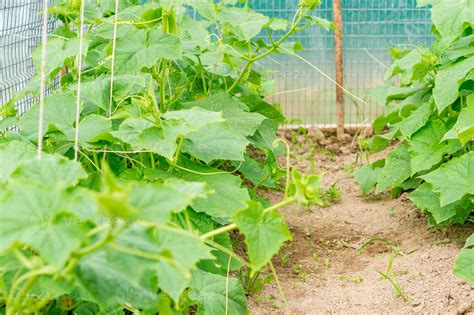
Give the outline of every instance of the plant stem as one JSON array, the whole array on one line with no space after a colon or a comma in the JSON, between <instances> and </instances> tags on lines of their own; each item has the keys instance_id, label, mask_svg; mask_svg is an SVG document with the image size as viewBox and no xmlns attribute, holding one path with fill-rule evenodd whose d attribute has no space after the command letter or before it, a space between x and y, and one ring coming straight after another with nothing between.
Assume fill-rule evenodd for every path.
<instances>
[{"instance_id":1,"label":"plant stem","mask_svg":"<svg viewBox=\"0 0 474 315\"><path fill-rule=\"evenodd\" d=\"M156 167L156 163L155 159L154 154L153 152L150 152L150 161L152 169L155 169Z\"/></svg>"},{"instance_id":2,"label":"plant stem","mask_svg":"<svg viewBox=\"0 0 474 315\"><path fill-rule=\"evenodd\" d=\"M202 239L206 239L211 238L218 235L237 229L237 225L234 223L233 224L227 225L217 229L204 234L199 237ZM263 213L267 213L281 208L287 205L294 203L296 200L295 196L287 199L264 210Z\"/></svg>"},{"instance_id":3,"label":"plant stem","mask_svg":"<svg viewBox=\"0 0 474 315\"><path fill-rule=\"evenodd\" d=\"M207 84L206 82L204 68L202 64L201 60L199 56L196 56L200 67L200 73L203 86L203 88L204 94L208 94Z\"/></svg>"},{"instance_id":4,"label":"plant stem","mask_svg":"<svg viewBox=\"0 0 474 315\"><path fill-rule=\"evenodd\" d=\"M175 155L168 170L168 172L172 172L174 170L175 166L177 163L179 159L184 141L184 137L182 136L180 136L176 152L175 151Z\"/></svg>"},{"instance_id":5,"label":"plant stem","mask_svg":"<svg viewBox=\"0 0 474 315\"><path fill-rule=\"evenodd\" d=\"M298 26L306 15L308 11L307 10L304 14L300 14L299 17L288 32L284 35L269 49L263 53L249 60L242 71L239 76L233 84L227 91L227 93L231 93L241 82L254 63L266 57L271 54L285 41L294 33L298 30Z\"/></svg>"},{"instance_id":6,"label":"plant stem","mask_svg":"<svg viewBox=\"0 0 474 315\"><path fill-rule=\"evenodd\" d=\"M166 106L165 108L166 98L166 79L167 65L167 60L163 57L161 64L160 85L160 93L161 109L164 114L166 108ZM168 17L168 13L164 9L163 13L162 24L162 30L165 34L169 33Z\"/></svg>"}]
</instances>

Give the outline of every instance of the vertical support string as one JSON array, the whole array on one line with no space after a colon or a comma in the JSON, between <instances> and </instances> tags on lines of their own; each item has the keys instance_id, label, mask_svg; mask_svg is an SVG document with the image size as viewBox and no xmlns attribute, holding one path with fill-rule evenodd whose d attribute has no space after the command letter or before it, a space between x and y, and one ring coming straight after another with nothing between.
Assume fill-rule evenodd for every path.
<instances>
[{"instance_id":1,"label":"vertical support string","mask_svg":"<svg viewBox=\"0 0 474 315\"><path fill-rule=\"evenodd\" d=\"M115 0L115 6L114 27L113 33L112 50L111 71L110 93L109 98L109 117L110 119L112 115L113 93L114 80L115 72L115 64L116 44L117 28L118 18L119 4L119 0Z\"/></svg>"},{"instance_id":2,"label":"vertical support string","mask_svg":"<svg viewBox=\"0 0 474 315\"><path fill-rule=\"evenodd\" d=\"M86 0L82 0L80 8L80 27L79 32L80 40L78 60L78 85L77 89L76 112L76 118L75 133L74 154L74 158L76 162L78 160L79 150L79 127L81 107L81 82L83 57L84 33L84 9Z\"/></svg>"},{"instance_id":3,"label":"vertical support string","mask_svg":"<svg viewBox=\"0 0 474 315\"><path fill-rule=\"evenodd\" d=\"M43 0L43 17L42 40L41 60L40 79L40 84L39 107L38 130L38 140L37 157L40 161L42 159L43 147L44 118L44 108L46 89L46 74L47 52L48 26L49 16L48 12L49 4L49 0Z\"/></svg>"}]
</instances>

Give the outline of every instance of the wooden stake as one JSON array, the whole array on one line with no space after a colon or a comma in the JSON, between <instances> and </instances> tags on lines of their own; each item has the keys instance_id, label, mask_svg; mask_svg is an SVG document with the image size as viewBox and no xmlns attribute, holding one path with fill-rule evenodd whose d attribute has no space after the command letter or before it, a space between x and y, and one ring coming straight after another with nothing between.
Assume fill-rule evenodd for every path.
<instances>
[{"instance_id":1,"label":"wooden stake","mask_svg":"<svg viewBox=\"0 0 474 315\"><path fill-rule=\"evenodd\" d=\"M344 118L345 114L344 103L343 64L343 35L342 30L343 28L342 17L341 0L333 0L333 16L336 29L334 36L335 44L335 53L336 75L336 79L337 85L336 85L337 119L337 137L340 139L344 136Z\"/></svg>"}]
</instances>

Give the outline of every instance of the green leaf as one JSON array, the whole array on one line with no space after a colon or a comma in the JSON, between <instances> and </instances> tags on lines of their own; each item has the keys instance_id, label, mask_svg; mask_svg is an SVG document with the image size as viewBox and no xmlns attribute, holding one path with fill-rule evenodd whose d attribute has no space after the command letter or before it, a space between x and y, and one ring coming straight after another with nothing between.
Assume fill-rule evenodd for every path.
<instances>
[{"instance_id":1,"label":"green leaf","mask_svg":"<svg viewBox=\"0 0 474 315\"><path fill-rule=\"evenodd\" d=\"M137 29L132 33L125 37L117 39L116 50L116 70L118 74L136 74L144 67L150 68L158 62L160 58L173 59L180 59L182 53L179 38L170 34L165 34L155 30L149 31Z\"/></svg>"},{"instance_id":2,"label":"green leaf","mask_svg":"<svg viewBox=\"0 0 474 315\"><path fill-rule=\"evenodd\" d=\"M201 106L199 107L193 107L189 109L180 110L174 111L170 111L162 115L163 118L168 119L173 119L182 121L185 123L191 128L196 131L208 125L209 124L222 122L227 121L222 117L222 113L219 113L214 110L206 110Z\"/></svg>"},{"instance_id":3,"label":"green leaf","mask_svg":"<svg viewBox=\"0 0 474 315\"><path fill-rule=\"evenodd\" d=\"M400 185L411 176L411 170L410 157L407 145L400 145L391 152L386 159L385 167L384 167L377 184L376 189L377 193L381 192L385 190L390 187L395 187Z\"/></svg>"},{"instance_id":4,"label":"green leaf","mask_svg":"<svg viewBox=\"0 0 474 315\"><path fill-rule=\"evenodd\" d=\"M33 181L39 184L63 187L75 186L81 179L85 179L87 175L83 169L81 164L75 161L72 161L58 155L45 155L41 161L36 159L32 160L28 159L26 161L22 161L12 177Z\"/></svg>"},{"instance_id":5,"label":"green leaf","mask_svg":"<svg viewBox=\"0 0 474 315\"><path fill-rule=\"evenodd\" d=\"M7 193L0 200L0 228L2 235L0 242L0 252L18 242L31 245L42 257L45 261L57 267L62 267L73 251L79 248L86 235L76 222L75 218L66 206L67 194L61 189L25 181L9 181Z\"/></svg>"},{"instance_id":6,"label":"green leaf","mask_svg":"<svg viewBox=\"0 0 474 315\"><path fill-rule=\"evenodd\" d=\"M87 115L84 119L80 121L79 126L79 139L78 137L80 143L87 142L95 142L102 139L102 136L112 131L112 121L103 116L97 115ZM69 128L71 129L64 129L63 132L71 142L75 140L75 129Z\"/></svg>"},{"instance_id":7,"label":"green leaf","mask_svg":"<svg viewBox=\"0 0 474 315\"><path fill-rule=\"evenodd\" d=\"M466 240L465 247L463 248L473 247L474 245L474 234L471 234L470 238L469 236L468 239Z\"/></svg>"},{"instance_id":8,"label":"green leaf","mask_svg":"<svg viewBox=\"0 0 474 315\"><path fill-rule=\"evenodd\" d=\"M456 208L457 204L451 204L441 207L439 194L433 191L432 185L428 183L423 183L420 187L410 194L409 199L415 203L417 207L430 213L438 224L444 223L454 217L457 213Z\"/></svg>"},{"instance_id":9,"label":"green leaf","mask_svg":"<svg viewBox=\"0 0 474 315\"><path fill-rule=\"evenodd\" d=\"M289 190L289 195L296 198L296 202L300 205L304 207L308 207L312 204L317 204L324 207L325 203L322 198L321 189L322 176L313 174L303 175L294 168L291 174L292 180Z\"/></svg>"},{"instance_id":10,"label":"green leaf","mask_svg":"<svg viewBox=\"0 0 474 315\"><path fill-rule=\"evenodd\" d=\"M386 73L384 79L387 80L398 74L402 79L403 83L410 82L413 75L413 67L417 64L421 62L422 58L422 52L417 49L409 51L409 53L399 59L396 59L393 63L391 67Z\"/></svg>"},{"instance_id":11,"label":"green leaf","mask_svg":"<svg viewBox=\"0 0 474 315\"><path fill-rule=\"evenodd\" d=\"M428 170L433 166L439 163L445 154L453 154L461 148L460 143L456 140L442 141L443 137L447 130L444 123L438 120L430 121L413 135L409 144L411 171L411 176L423 170Z\"/></svg>"},{"instance_id":12,"label":"green leaf","mask_svg":"<svg viewBox=\"0 0 474 315\"><path fill-rule=\"evenodd\" d=\"M474 194L474 150L459 157L453 159L446 163L436 170L421 177L432 185L434 191L440 193L440 199L442 207L446 205L457 201L463 198L467 194Z\"/></svg>"},{"instance_id":13,"label":"green leaf","mask_svg":"<svg viewBox=\"0 0 474 315\"><path fill-rule=\"evenodd\" d=\"M289 21L283 19L277 18L271 18L268 26L271 30L276 31L283 31L287 30L290 24Z\"/></svg>"},{"instance_id":14,"label":"green leaf","mask_svg":"<svg viewBox=\"0 0 474 315\"><path fill-rule=\"evenodd\" d=\"M134 186L130 195L130 204L134 207L139 210L139 218L160 224L164 224L169 220L171 213L176 213L181 211L191 204L195 198L206 198L206 192L203 184L196 182L192 183L181 181L176 181L172 182L166 182L162 184L149 184L141 183Z\"/></svg>"},{"instance_id":15,"label":"green leaf","mask_svg":"<svg viewBox=\"0 0 474 315\"><path fill-rule=\"evenodd\" d=\"M250 201L247 209L240 211L231 218L236 224L240 232L244 234L250 260L253 266L258 270L264 267L279 250L285 242L292 239L291 234L286 224L282 215L274 211L268 212L264 212L262 205L256 202Z\"/></svg>"},{"instance_id":16,"label":"green leaf","mask_svg":"<svg viewBox=\"0 0 474 315\"><path fill-rule=\"evenodd\" d=\"M45 99L44 110L44 127L43 136L50 130L58 130L69 134L73 132L73 124L76 118L76 98L71 94L52 94ZM20 120L21 134L33 141L37 141L38 128L39 106L35 105L22 116Z\"/></svg>"},{"instance_id":17,"label":"green leaf","mask_svg":"<svg viewBox=\"0 0 474 315\"><path fill-rule=\"evenodd\" d=\"M235 33L238 38L242 40L248 41L257 36L261 31L264 26L268 24L269 18L263 15L250 10L245 8L229 7L222 7L217 16L218 20L224 22L228 29Z\"/></svg>"},{"instance_id":18,"label":"green leaf","mask_svg":"<svg viewBox=\"0 0 474 315\"><path fill-rule=\"evenodd\" d=\"M435 80L435 86L433 90L433 94L439 113L443 112L446 108L456 101L459 96L459 86L461 82L474 67L474 56L472 56L456 63L448 65L438 71Z\"/></svg>"},{"instance_id":19,"label":"green leaf","mask_svg":"<svg viewBox=\"0 0 474 315\"><path fill-rule=\"evenodd\" d=\"M225 314L234 315L248 314L246 297L244 289L238 280L234 278L230 278L228 281L228 291L227 288L227 281L226 277L205 272L197 269L192 275L191 290L188 297L198 303L198 313L205 315Z\"/></svg>"},{"instance_id":20,"label":"green leaf","mask_svg":"<svg viewBox=\"0 0 474 315\"><path fill-rule=\"evenodd\" d=\"M356 179L360 186L363 194L365 195L370 192L370 191L376 184L378 179L382 172L385 160L380 160L371 165L365 165L357 169L353 174L354 178Z\"/></svg>"},{"instance_id":21,"label":"green leaf","mask_svg":"<svg viewBox=\"0 0 474 315\"><path fill-rule=\"evenodd\" d=\"M306 16L305 19L310 22L311 25L316 25L322 28L327 31L328 31L332 30L337 31L337 29L334 23L328 20L315 16ZM319 0L308 0L306 1L311 1L318 4L319 6Z\"/></svg>"},{"instance_id":22,"label":"green leaf","mask_svg":"<svg viewBox=\"0 0 474 315\"><path fill-rule=\"evenodd\" d=\"M178 302L183 292L189 285L191 278L191 270L195 270L197 262L207 259L212 259L211 249L205 245L198 237L191 234L161 230L154 230L136 226L132 226L122 233L119 237L117 241L122 247L163 256L163 259L158 260L141 257L128 257L129 265L136 265L136 272L143 271L152 270L156 276L158 281L157 285L163 290L176 302Z\"/></svg>"},{"instance_id":23,"label":"green leaf","mask_svg":"<svg viewBox=\"0 0 474 315\"><path fill-rule=\"evenodd\" d=\"M425 102L420 106L408 117L398 124L400 130L403 136L407 137L411 137L414 133L424 126L425 126L428 121L432 111L432 106L430 102Z\"/></svg>"},{"instance_id":24,"label":"green leaf","mask_svg":"<svg viewBox=\"0 0 474 315\"><path fill-rule=\"evenodd\" d=\"M463 145L474 139L474 94L467 97L467 106L461 109L461 110L456 123L450 131L450 133L453 132L459 139Z\"/></svg>"},{"instance_id":25,"label":"green leaf","mask_svg":"<svg viewBox=\"0 0 474 315\"><path fill-rule=\"evenodd\" d=\"M172 160L177 149L177 140L179 136L187 134L190 130L190 128L186 126L181 122L175 121L171 121L167 122L162 122L161 127L152 127L144 130L137 136L135 141L132 144L135 150L148 150L163 156L171 160ZM133 130L125 136L128 138L133 137ZM125 137L122 133L121 137Z\"/></svg>"},{"instance_id":26,"label":"green leaf","mask_svg":"<svg viewBox=\"0 0 474 315\"><path fill-rule=\"evenodd\" d=\"M155 290L151 285L152 281L147 281L142 272L138 272L136 265L132 273L125 254L116 254L112 255L107 251L100 251L86 256L79 262L74 271L75 275L80 286L86 290L94 301L103 307L117 306L122 304L129 303L135 307L146 309L155 309L157 297Z\"/></svg>"},{"instance_id":27,"label":"green leaf","mask_svg":"<svg viewBox=\"0 0 474 315\"><path fill-rule=\"evenodd\" d=\"M194 269L198 261L213 258L210 248L203 244L201 240L193 238L177 233L166 233L160 232L158 235L158 243L163 250L167 250L178 263L188 269ZM177 266L170 265L169 263L163 262L157 267L159 286L166 292L176 301L179 301L180 296L187 286L190 279L184 276Z\"/></svg>"},{"instance_id":28,"label":"green leaf","mask_svg":"<svg viewBox=\"0 0 474 315\"><path fill-rule=\"evenodd\" d=\"M80 40L77 38L66 39L60 38L54 38L47 41L47 48L46 73L48 74L63 67L66 59L73 56L79 55L80 44ZM33 62L38 73L41 68L42 47L41 45L33 52L32 56ZM88 49L88 41L84 39L83 48L83 54L85 55Z\"/></svg>"},{"instance_id":29,"label":"green leaf","mask_svg":"<svg viewBox=\"0 0 474 315\"><path fill-rule=\"evenodd\" d=\"M230 217L238 211L246 207L246 202L250 200L247 189L241 187L241 182L239 177L223 171L206 166L195 164L191 162L186 162L181 165L191 171L180 170L178 173L182 178L188 181L199 182L204 182L212 191L207 197L194 200L192 206L195 211L199 212L203 212L213 217L224 218Z\"/></svg>"},{"instance_id":30,"label":"green leaf","mask_svg":"<svg viewBox=\"0 0 474 315\"><path fill-rule=\"evenodd\" d=\"M186 108L200 107L209 111L222 112L227 125L235 132L244 136L250 136L254 134L265 118L264 116L258 113L249 113L246 105L236 100L230 95L224 93L220 93L199 101L189 102L182 105Z\"/></svg>"},{"instance_id":31,"label":"green leaf","mask_svg":"<svg viewBox=\"0 0 474 315\"><path fill-rule=\"evenodd\" d=\"M245 154L245 162L234 162L233 165L235 168L240 166L239 171L243 176L254 184L259 186L263 186L272 188L276 188L276 184L272 179L272 175L269 169L264 165L253 159L247 154Z\"/></svg>"},{"instance_id":32,"label":"green leaf","mask_svg":"<svg viewBox=\"0 0 474 315\"><path fill-rule=\"evenodd\" d=\"M82 83L81 98L85 103L85 107L92 105L98 107L108 114L110 103L110 95L111 77L108 75L103 75L94 80ZM135 75L124 74L122 75L118 75L114 77L113 92L113 98L116 103L131 95L133 95L143 91L150 81L150 76L145 74ZM114 102L112 110L116 107Z\"/></svg>"},{"instance_id":33,"label":"green leaf","mask_svg":"<svg viewBox=\"0 0 474 315\"><path fill-rule=\"evenodd\" d=\"M437 1L429 0L431 1L424 1L423 5L433 3L432 14L432 21L441 35L446 38L454 38L459 36L462 32L464 25L473 24L474 22L474 15L471 13L474 12L474 2L470 0L460 1L445 0Z\"/></svg>"},{"instance_id":34,"label":"green leaf","mask_svg":"<svg viewBox=\"0 0 474 315\"><path fill-rule=\"evenodd\" d=\"M123 121L118 130L111 132L112 135L117 138L126 143L132 144L136 142L144 130L155 126L153 123L143 118L128 118Z\"/></svg>"},{"instance_id":35,"label":"green leaf","mask_svg":"<svg viewBox=\"0 0 474 315\"><path fill-rule=\"evenodd\" d=\"M250 141L235 131L225 124L220 123L218 124L211 124L206 128L190 134L187 136L183 146L183 151L189 153L195 157L207 163L216 160L223 160L244 161L244 152Z\"/></svg>"},{"instance_id":36,"label":"green leaf","mask_svg":"<svg viewBox=\"0 0 474 315\"><path fill-rule=\"evenodd\" d=\"M0 144L0 184L8 179L15 170L16 170L20 163L26 163L29 161L33 161L36 157L36 151L33 145L23 142L15 141L6 143Z\"/></svg>"},{"instance_id":37,"label":"green leaf","mask_svg":"<svg viewBox=\"0 0 474 315\"><path fill-rule=\"evenodd\" d=\"M474 286L474 248L463 248L456 258L454 269L454 274L462 278Z\"/></svg>"}]
</instances>

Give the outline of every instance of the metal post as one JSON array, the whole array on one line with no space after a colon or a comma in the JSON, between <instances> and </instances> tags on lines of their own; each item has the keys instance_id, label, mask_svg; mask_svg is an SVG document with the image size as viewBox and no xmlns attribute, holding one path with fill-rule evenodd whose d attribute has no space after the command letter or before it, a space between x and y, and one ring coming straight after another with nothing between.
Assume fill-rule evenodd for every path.
<instances>
[{"instance_id":1,"label":"metal post","mask_svg":"<svg viewBox=\"0 0 474 315\"><path fill-rule=\"evenodd\" d=\"M334 36L335 44L335 53L336 75L336 80L337 84L336 88L337 116L337 136L340 140L344 134L344 117L345 115L344 110L343 71L343 35L342 31L343 27L342 21L342 17L341 0L333 0L333 16L336 29Z\"/></svg>"}]
</instances>

